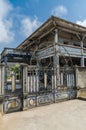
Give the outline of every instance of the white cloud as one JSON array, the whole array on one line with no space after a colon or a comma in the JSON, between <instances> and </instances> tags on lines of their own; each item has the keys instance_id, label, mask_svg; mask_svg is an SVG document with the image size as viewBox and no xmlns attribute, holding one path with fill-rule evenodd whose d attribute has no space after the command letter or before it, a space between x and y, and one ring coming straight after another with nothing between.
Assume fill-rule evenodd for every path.
<instances>
[{"instance_id":1,"label":"white cloud","mask_svg":"<svg viewBox=\"0 0 86 130\"><path fill-rule=\"evenodd\" d=\"M12 9L12 5L10 4L8 0L0 0L0 19L2 19L8 16L6 15L9 14L9 13Z\"/></svg>"},{"instance_id":2,"label":"white cloud","mask_svg":"<svg viewBox=\"0 0 86 130\"><path fill-rule=\"evenodd\" d=\"M86 19L85 19L81 21L78 20L78 21L75 22L78 24L86 27Z\"/></svg>"},{"instance_id":3,"label":"white cloud","mask_svg":"<svg viewBox=\"0 0 86 130\"><path fill-rule=\"evenodd\" d=\"M10 4L8 0L0 0L0 43L3 43L1 44L5 43L9 43L13 41L14 39L14 34L12 30L13 24L12 19L10 17L10 12L11 12L13 8L11 4Z\"/></svg>"},{"instance_id":4,"label":"white cloud","mask_svg":"<svg viewBox=\"0 0 86 130\"><path fill-rule=\"evenodd\" d=\"M41 23L38 19L37 17L34 17L33 21L30 17L24 17L21 21L21 31L22 35L27 36L28 36L41 25Z\"/></svg>"},{"instance_id":5,"label":"white cloud","mask_svg":"<svg viewBox=\"0 0 86 130\"><path fill-rule=\"evenodd\" d=\"M55 7L54 7L52 11L51 12L52 15L59 17L61 17L67 14L68 11L66 7L62 5L60 5Z\"/></svg>"},{"instance_id":6,"label":"white cloud","mask_svg":"<svg viewBox=\"0 0 86 130\"><path fill-rule=\"evenodd\" d=\"M26 37L30 35L33 31L39 27L41 23L36 16L32 19L26 15L25 15L22 13L18 11L17 10L17 6L15 9L13 6L10 2L9 0L0 0L0 44L5 44L3 45L10 43L12 43L16 41L17 40L18 41L17 37L23 35L21 36ZM21 32L21 33L19 32L20 30ZM15 22L17 23L16 25ZM16 31L16 36L15 34ZM16 40L15 39L13 38L16 38ZM16 21L14 20L16 19Z\"/></svg>"}]
</instances>

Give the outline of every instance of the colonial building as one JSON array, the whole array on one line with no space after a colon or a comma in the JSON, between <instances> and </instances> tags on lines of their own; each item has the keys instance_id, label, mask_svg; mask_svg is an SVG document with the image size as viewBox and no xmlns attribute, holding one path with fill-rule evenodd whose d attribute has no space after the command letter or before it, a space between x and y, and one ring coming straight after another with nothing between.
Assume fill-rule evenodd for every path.
<instances>
[{"instance_id":1,"label":"colonial building","mask_svg":"<svg viewBox=\"0 0 86 130\"><path fill-rule=\"evenodd\" d=\"M76 24L67 21L53 16L52 16L42 25L26 39L16 48L15 49L9 48L5 48L2 53L1 56L1 60L0 75L1 79L0 90L1 97L2 97L4 96L3 101L4 99L3 108L4 113L13 111L26 109L42 105L60 101L64 100L73 99L79 96L78 90L82 88L85 89L86 81L85 82L86 74L86 68L85 70L86 62L86 28Z\"/></svg>"}]
</instances>

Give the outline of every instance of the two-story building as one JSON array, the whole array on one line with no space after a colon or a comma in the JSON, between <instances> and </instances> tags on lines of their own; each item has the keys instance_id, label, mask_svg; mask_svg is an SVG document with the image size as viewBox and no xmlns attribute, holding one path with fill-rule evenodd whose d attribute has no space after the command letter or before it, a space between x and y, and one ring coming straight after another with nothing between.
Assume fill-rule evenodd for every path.
<instances>
[{"instance_id":1,"label":"two-story building","mask_svg":"<svg viewBox=\"0 0 86 130\"><path fill-rule=\"evenodd\" d=\"M86 62L86 28L76 24L67 21L53 16L52 16L34 32L26 39L16 48L5 48L2 53L1 56L1 67L0 72L1 78L0 91L1 95L4 95L4 106L3 111L5 112L14 111L18 110L31 108L33 107L60 101L65 100L72 99L77 97L77 89L84 88L86 87L86 80L85 82L86 74L86 68L85 70ZM19 64L19 71L13 71L16 69L12 69L12 64L14 67L16 63ZM18 78L19 76L19 79L16 78L16 74ZM19 87L17 89L17 86L21 86Z\"/></svg>"}]
</instances>

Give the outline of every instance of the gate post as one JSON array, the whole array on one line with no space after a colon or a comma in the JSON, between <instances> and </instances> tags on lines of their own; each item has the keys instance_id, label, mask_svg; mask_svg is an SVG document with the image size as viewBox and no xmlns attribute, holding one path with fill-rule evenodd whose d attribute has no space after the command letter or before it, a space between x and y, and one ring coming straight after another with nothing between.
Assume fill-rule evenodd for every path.
<instances>
[{"instance_id":1,"label":"gate post","mask_svg":"<svg viewBox=\"0 0 86 130\"><path fill-rule=\"evenodd\" d=\"M47 74L45 70L44 75L44 86L46 89L47 85Z\"/></svg>"},{"instance_id":2,"label":"gate post","mask_svg":"<svg viewBox=\"0 0 86 130\"><path fill-rule=\"evenodd\" d=\"M24 65L23 68L23 92L27 93L25 92L29 91L27 89L27 74L28 70L27 69L27 65Z\"/></svg>"},{"instance_id":3,"label":"gate post","mask_svg":"<svg viewBox=\"0 0 86 130\"><path fill-rule=\"evenodd\" d=\"M14 72L13 71L11 75L12 77L12 92L16 91L15 90L16 82L16 77L14 76L16 76Z\"/></svg>"},{"instance_id":4,"label":"gate post","mask_svg":"<svg viewBox=\"0 0 86 130\"><path fill-rule=\"evenodd\" d=\"M37 65L36 70L36 88L35 86L36 90L36 107L38 103L37 104L37 99L39 88L39 63L37 59L37 63L36 67Z\"/></svg>"},{"instance_id":5,"label":"gate post","mask_svg":"<svg viewBox=\"0 0 86 130\"><path fill-rule=\"evenodd\" d=\"M5 81L5 66L1 64L0 67L0 95L4 95L4 91Z\"/></svg>"},{"instance_id":6,"label":"gate post","mask_svg":"<svg viewBox=\"0 0 86 130\"><path fill-rule=\"evenodd\" d=\"M1 106L1 112L3 116L4 113L4 104L3 106L4 100L4 93L5 81L5 65L1 64L0 69L0 88L1 90L0 95L2 99L2 103L0 104Z\"/></svg>"}]
</instances>

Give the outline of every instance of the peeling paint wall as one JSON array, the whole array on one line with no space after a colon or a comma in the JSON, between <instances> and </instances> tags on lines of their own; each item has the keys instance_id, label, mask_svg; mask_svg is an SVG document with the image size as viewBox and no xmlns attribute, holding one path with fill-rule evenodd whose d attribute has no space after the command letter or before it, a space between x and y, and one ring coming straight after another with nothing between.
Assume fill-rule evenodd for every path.
<instances>
[{"instance_id":1,"label":"peeling paint wall","mask_svg":"<svg viewBox=\"0 0 86 130\"><path fill-rule=\"evenodd\" d=\"M77 97L80 98L86 99L86 67L83 68L79 67L77 68L76 69L76 85L78 90L77 91Z\"/></svg>"},{"instance_id":2,"label":"peeling paint wall","mask_svg":"<svg viewBox=\"0 0 86 130\"><path fill-rule=\"evenodd\" d=\"M86 88L86 67L83 68L79 67L77 68L76 69L76 85L78 89L82 88Z\"/></svg>"}]
</instances>

